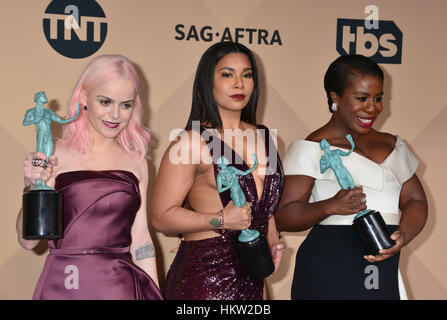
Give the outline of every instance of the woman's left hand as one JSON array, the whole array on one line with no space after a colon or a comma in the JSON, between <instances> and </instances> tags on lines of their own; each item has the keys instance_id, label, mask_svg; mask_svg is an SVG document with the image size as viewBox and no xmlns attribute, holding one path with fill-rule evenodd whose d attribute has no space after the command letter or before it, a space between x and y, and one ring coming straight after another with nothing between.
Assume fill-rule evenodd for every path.
<instances>
[{"instance_id":1,"label":"woman's left hand","mask_svg":"<svg viewBox=\"0 0 447 320\"><path fill-rule=\"evenodd\" d=\"M392 247L388 249L384 249L379 251L379 255L375 256L371 255L365 255L363 258L369 262L377 262L385 260L393 256L398 253L405 244L405 234L397 229L391 236L391 240L395 240L396 244Z\"/></svg>"},{"instance_id":2,"label":"woman's left hand","mask_svg":"<svg viewBox=\"0 0 447 320\"><path fill-rule=\"evenodd\" d=\"M274 273L278 269L285 247L285 243L283 242L276 242L276 243L272 245L270 249L275 268Z\"/></svg>"}]
</instances>

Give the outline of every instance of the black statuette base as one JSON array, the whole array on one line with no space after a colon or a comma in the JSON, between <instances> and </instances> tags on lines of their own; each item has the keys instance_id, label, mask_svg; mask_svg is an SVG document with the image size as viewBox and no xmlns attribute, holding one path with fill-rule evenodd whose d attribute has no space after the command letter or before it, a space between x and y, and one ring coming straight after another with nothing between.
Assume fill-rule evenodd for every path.
<instances>
[{"instance_id":1,"label":"black statuette base","mask_svg":"<svg viewBox=\"0 0 447 320\"><path fill-rule=\"evenodd\" d=\"M57 239L62 237L62 203L61 194L55 190L32 190L22 196L23 220L23 227L22 231L24 239L30 240L39 239Z\"/></svg>"},{"instance_id":2,"label":"black statuette base","mask_svg":"<svg viewBox=\"0 0 447 320\"><path fill-rule=\"evenodd\" d=\"M247 278L251 280L259 280L265 278L274 272L274 265L269 247L265 237L261 232L259 237L250 242L237 242L236 246L239 257L242 270Z\"/></svg>"},{"instance_id":3,"label":"black statuette base","mask_svg":"<svg viewBox=\"0 0 447 320\"><path fill-rule=\"evenodd\" d=\"M363 247L368 255L378 255L380 250L384 249L388 249L395 245L395 241L391 239L391 234L385 222L382 217L378 211L372 211L358 218L354 219L353 223L353 227L359 237Z\"/></svg>"}]
</instances>

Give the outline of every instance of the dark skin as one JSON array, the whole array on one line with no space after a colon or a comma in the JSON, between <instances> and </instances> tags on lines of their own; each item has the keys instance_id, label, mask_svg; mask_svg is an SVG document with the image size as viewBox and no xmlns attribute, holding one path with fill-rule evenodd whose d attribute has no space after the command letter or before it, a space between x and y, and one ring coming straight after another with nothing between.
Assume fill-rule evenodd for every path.
<instances>
[{"instance_id":1,"label":"dark skin","mask_svg":"<svg viewBox=\"0 0 447 320\"><path fill-rule=\"evenodd\" d=\"M383 162L394 149L396 141L396 137L390 134L376 131L371 127L382 110L383 83L379 78L369 75L356 74L353 81L340 96L334 92L330 92L331 97L338 107L338 111L334 112L329 122L309 135L305 140L319 142L325 137L332 146L350 149L349 143L345 138L347 134L351 134L355 143L355 152L379 164ZM351 215L367 208L366 203L360 202L365 196L361 185L351 190L340 190L334 197L318 202L308 203L315 179L311 177L302 175L287 175L281 200L275 215L275 219L278 231L288 231L292 232L303 231L312 227L332 215ZM363 258L370 262L376 262L385 260L395 255L417 235L421 232L426 222L428 212L426 194L416 174L414 175L402 185L399 201L399 208L402 213L399 229L390 236L397 243L389 249L383 250L376 256L368 255Z\"/></svg>"}]
</instances>

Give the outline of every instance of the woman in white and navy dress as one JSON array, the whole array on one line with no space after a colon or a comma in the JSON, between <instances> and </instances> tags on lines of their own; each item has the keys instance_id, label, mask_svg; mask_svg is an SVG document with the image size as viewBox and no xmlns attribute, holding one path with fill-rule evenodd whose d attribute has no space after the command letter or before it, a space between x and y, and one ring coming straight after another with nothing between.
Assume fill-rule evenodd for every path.
<instances>
[{"instance_id":1,"label":"woman in white and navy dress","mask_svg":"<svg viewBox=\"0 0 447 320\"><path fill-rule=\"evenodd\" d=\"M382 110L383 82L383 72L375 62L361 55L348 55L337 58L329 67L324 78L324 83L332 116L326 124L312 133L304 140L297 140L290 145L283 161L286 178L282 198L275 216L278 230L296 232L312 228L297 252L291 299L406 299L407 297L398 266L401 248L410 242L424 227L427 217L427 202L423 188L415 172L419 162L400 137L374 130L372 126ZM366 255L351 225L355 214L367 208L380 211L392 234L392 238L396 243L391 249L382 250L378 256ZM342 158L344 165L351 174L356 185L354 189L342 191L332 170L320 173L320 159L323 152L318 144L324 137L333 149L338 148L347 152L352 148L346 138L346 134L351 134L355 143L354 153Z\"/></svg>"}]
</instances>

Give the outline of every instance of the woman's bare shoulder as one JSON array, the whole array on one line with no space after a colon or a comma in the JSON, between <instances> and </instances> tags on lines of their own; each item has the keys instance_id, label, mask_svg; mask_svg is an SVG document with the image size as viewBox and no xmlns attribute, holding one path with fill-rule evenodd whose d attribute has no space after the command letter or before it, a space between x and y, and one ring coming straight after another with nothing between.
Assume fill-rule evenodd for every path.
<instances>
[{"instance_id":1,"label":"woman's bare shoulder","mask_svg":"<svg viewBox=\"0 0 447 320\"><path fill-rule=\"evenodd\" d=\"M309 135L304 139L308 141L319 142L323 139L328 139L330 138L328 133L324 126L318 129L309 134Z\"/></svg>"},{"instance_id":2,"label":"woman's bare shoulder","mask_svg":"<svg viewBox=\"0 0 447 320\"><path fill-rule=\"evenodd\" d=\"M392 150L396 144L397 138L395 135L385 132L374 131L374 139L383 144L384 144L388 145Z\"/></svg>"},{"instance_id":3,"label":"woman's bare shoulder","mask_svg":"<svg viewBox=\"0 0 447 320\"><path fill-rule=\"evenodd\" d=\"M114 162L116 163L117 169L121 169L126 170L131 172L139 179L140 183L148 180L148 164L147 157L142 157L138 152L122 150L120 155L117 154Z\"/></svg>"},{"instance_id":4,"label":"woman's bare shoulder","mask_svg":"<svg viewBox=\"0 0 447 320\"><path fill-rule=\"evenodd\" d=\"M70 163L77 160L81 154L81 152L72 149L67 146L62 142L61 141L57 141L54 148L53 154L56 158L57 163L62 165L63 164Z\"/></svg>"},{"instance_id":5,"label":"woman's bare shoulder","mask_svg":"<svg viewBox=\"0 0 447 320\"><path fill-rule=\"evenodd\" d=\"M163 161L167 161L167 157L172 163L183 164L198 164L204 159L200 158L208 153L203 152L203 148L207 148L207 141L205 141L206 135L205 136L198 131L189 129L189 130L186 129L179 132L174 136L170 136L170 143L166 150Z\"/></svg>"}]
</instances>

